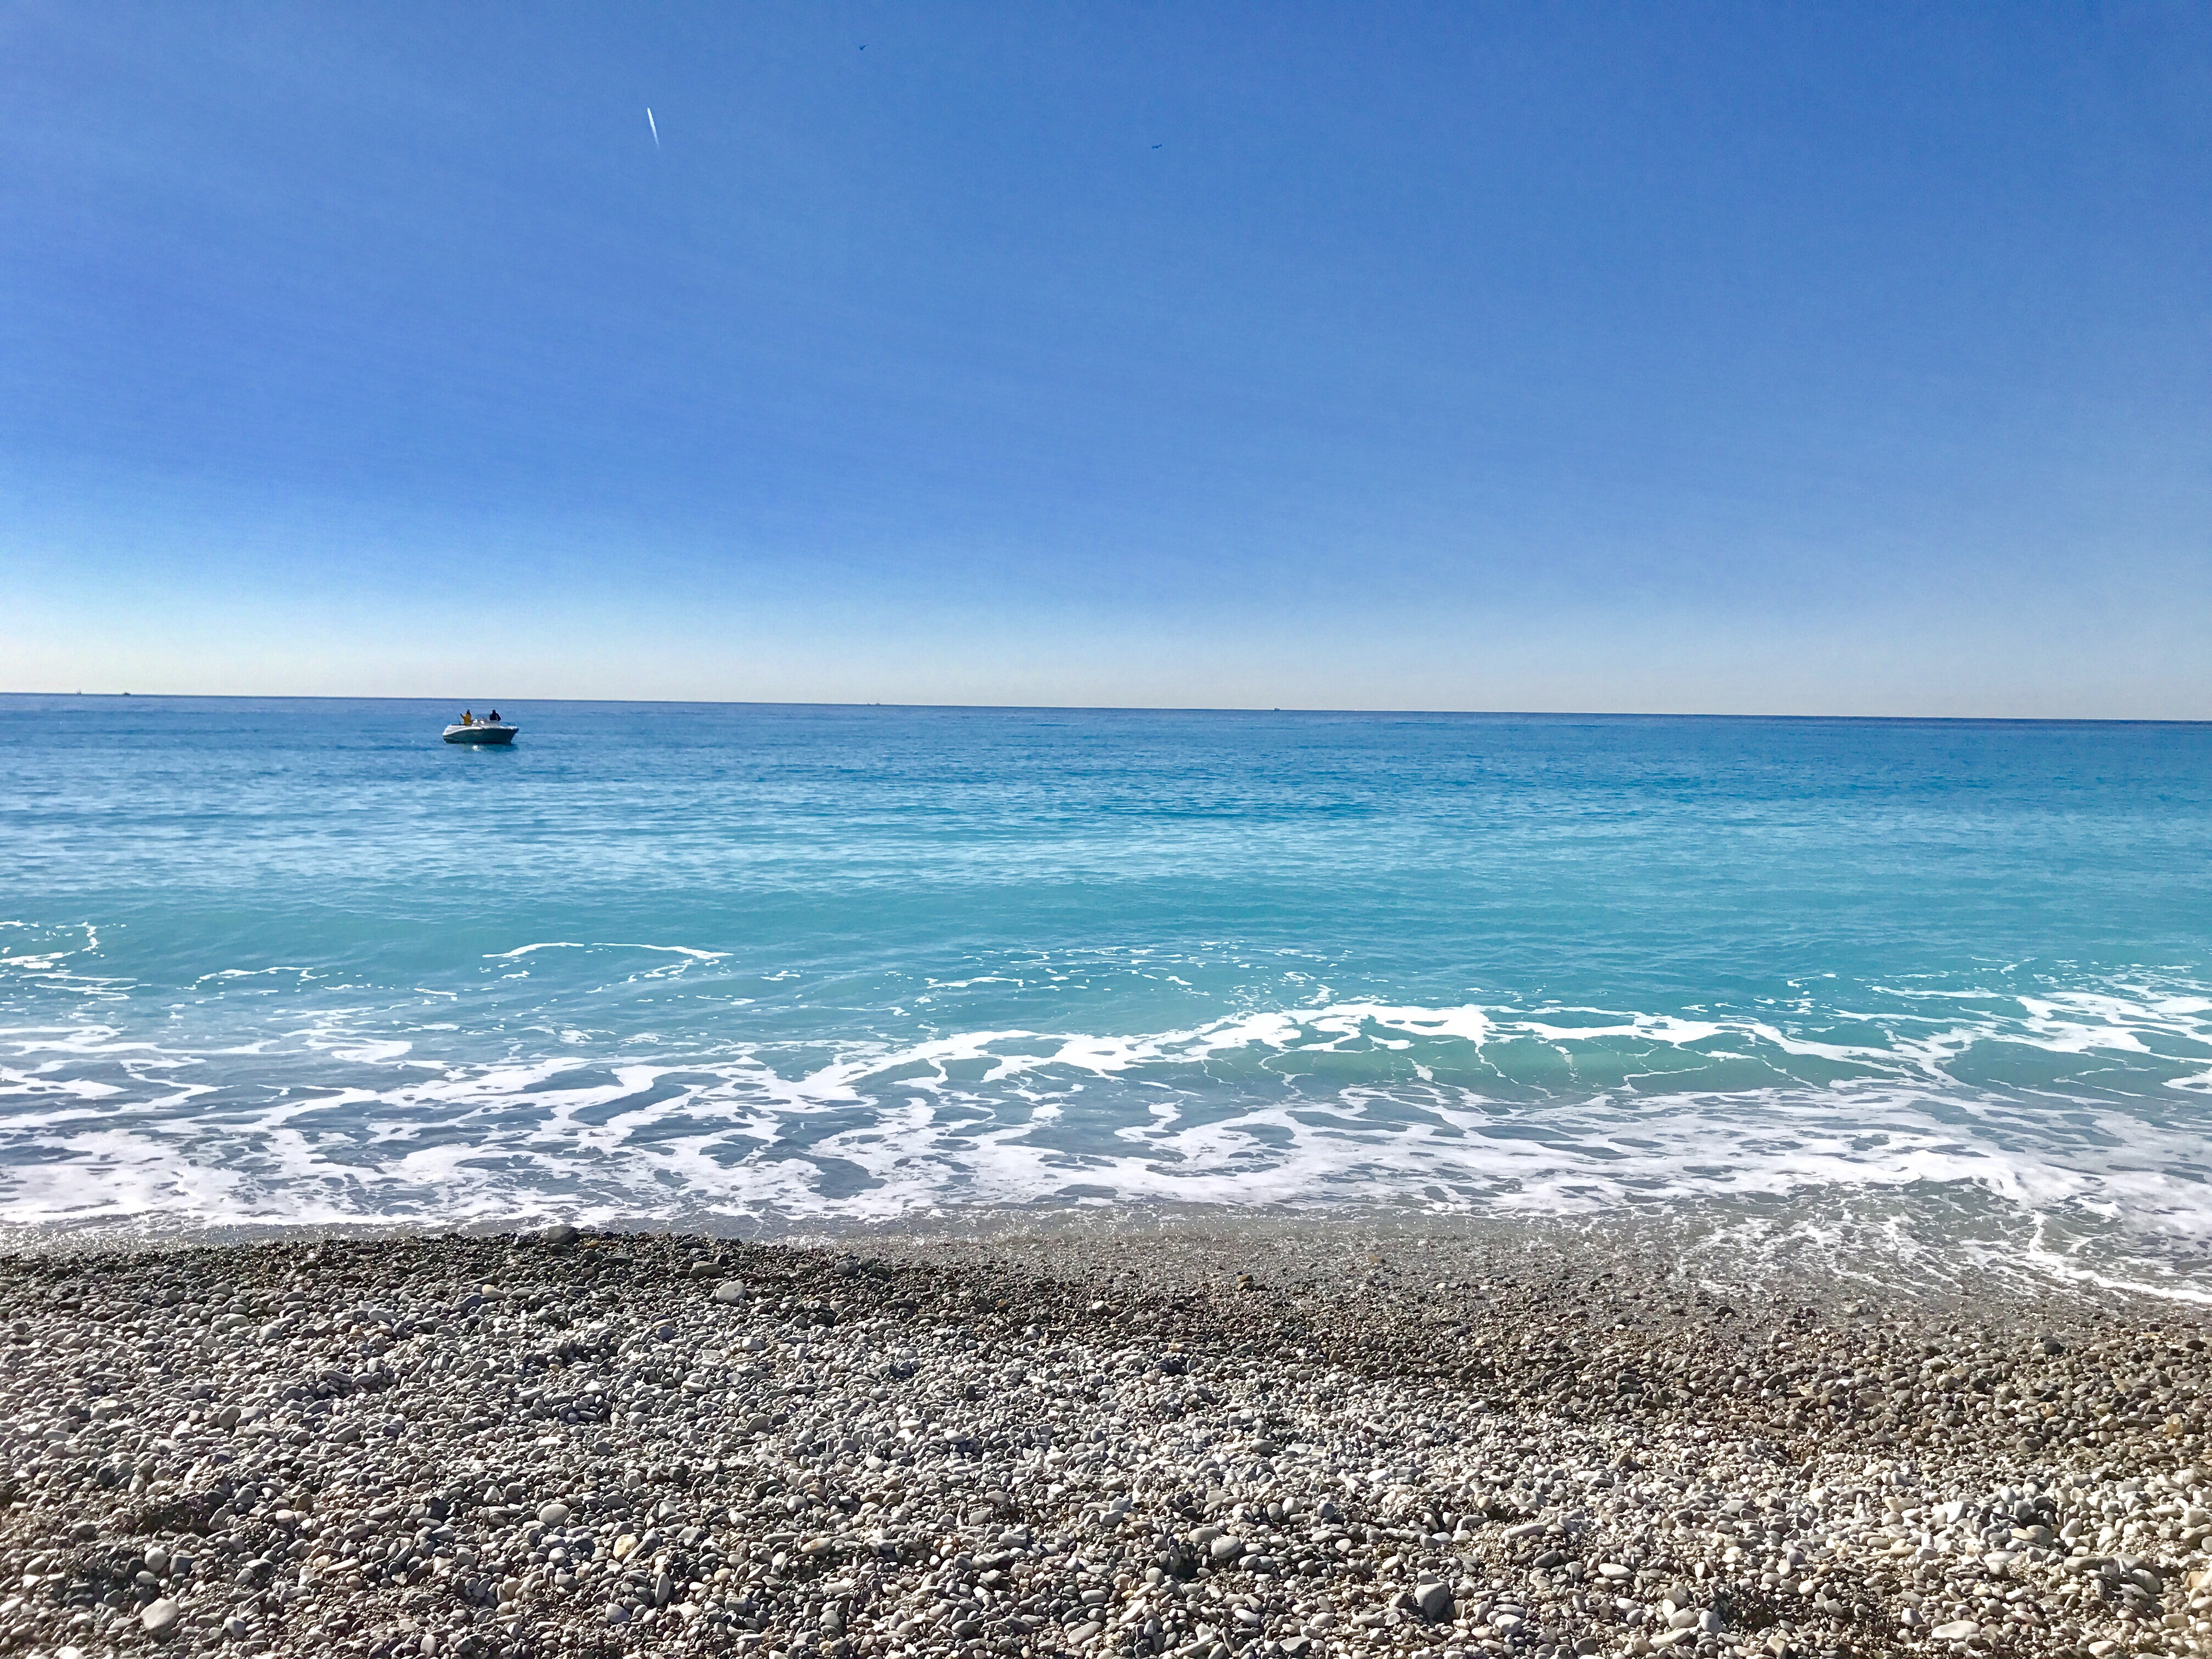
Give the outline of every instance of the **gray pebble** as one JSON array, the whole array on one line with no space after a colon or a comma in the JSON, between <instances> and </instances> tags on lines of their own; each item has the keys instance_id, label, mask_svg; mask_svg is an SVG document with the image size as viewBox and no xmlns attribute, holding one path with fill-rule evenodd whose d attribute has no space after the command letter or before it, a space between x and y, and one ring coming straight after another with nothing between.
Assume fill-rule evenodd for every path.
<instances>
[{"instance_id":1,"label":"gray pebble","mask_svg":"<svg viewBox=\"0 0 2212 1659\"><path fill-rule=\"evenodd\" d=\"M2027 1313L1989 1298L1928 1315L1900 1297L1845 1323L1778 1285L1729 1307L1654 1256L1582 1237L1553 1257L1528 1233L1461 1242L1417 1227L1352 1239L1340 1228L1148 1237L885 1241L872 1256L661 1237L342 1240L269 1245L162 1255L0 1257L0 1417L21 1501L0 1513L0 1557L27 1563L10 1638L58 1653L76 1609L72 1574L94 1572L201 1636L288 1645L404 1630L416 1651L584 1650L619 1625L626 1650L876 1652L1274 1653L1352 1659L1407 1650L1761 1656L1935 1634L1948 1647L2031 1616L2053 1647L2187 1652L2211 1606L2212 1490L2185 1454L2210 1374L2196 1314L2110 1302L2075 1322L2055 1298ZM207 1571L171 1547L205 1522ZM268 1340L210 1340L234 1317ZM1750 1606L1779 1621L1749 1630L1729 1611Z\"/></svg>"}]
</instances>

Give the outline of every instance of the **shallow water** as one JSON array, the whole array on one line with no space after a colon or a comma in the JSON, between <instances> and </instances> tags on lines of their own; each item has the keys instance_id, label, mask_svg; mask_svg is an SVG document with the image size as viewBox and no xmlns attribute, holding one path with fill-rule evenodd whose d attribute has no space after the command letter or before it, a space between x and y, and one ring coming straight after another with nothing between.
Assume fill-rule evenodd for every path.
<instances>
[{"instance_id":1,"label":"shallow water","mask_svg":"<svg viewBox=\"0 0 2212 1659\"><path fill-rule=\"evenodd\" d=\"M160 1231L214 1224L575 1218L760 1225L867 1221L989 1206L1084 1204L1385 1205L1553 1215L1718 1206L1746 1221L1743 1249L1952 1254L2199 1296L2212 1285L2212 726L502 704L524 730L512 752L439 744L450 708L429 703L0 697L0 1216L15 1225Z\"/></svg>"}]
</instances>

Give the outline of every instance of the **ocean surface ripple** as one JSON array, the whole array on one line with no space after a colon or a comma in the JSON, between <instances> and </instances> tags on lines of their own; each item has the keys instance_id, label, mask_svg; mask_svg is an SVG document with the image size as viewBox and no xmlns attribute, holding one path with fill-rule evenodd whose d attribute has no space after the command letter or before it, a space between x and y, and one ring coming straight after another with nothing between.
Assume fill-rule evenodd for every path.
<instances>
[{"instance_id":1,"label":"ocean surface ripple","mask_svg":"<svg viewBox=\"0 0 2212 1659\"><path fill-rule=\"evenodd\" d=\"M1089 1205L1352 1206L1540 1215L1724 1214L1740 1248L1911 1255L2212 1297L2212 728L2176 726L538 705L511 754L447 748L428 703L0 698L0 1220L14 1230L167 1233L215 1226L570 1219L769 1229Z\"/></svg>"}]
</instances>

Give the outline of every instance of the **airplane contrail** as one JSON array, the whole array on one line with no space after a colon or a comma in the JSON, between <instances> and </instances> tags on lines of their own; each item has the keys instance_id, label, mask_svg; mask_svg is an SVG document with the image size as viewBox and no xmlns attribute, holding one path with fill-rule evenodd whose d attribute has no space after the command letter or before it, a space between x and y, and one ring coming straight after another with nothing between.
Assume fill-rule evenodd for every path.
<instances>
[{"instance_id":1,"label":"airplane contrail","mask_svg":"<svg viewBox=\"0 0 2212 1659\"><path fill-rule=\"evenodd\" d=\"M651 107L647 106L646 111L647 117L649 128L657 150L661 147L658 136L657 125L654 119Z\"/></svg>"}]
</instances>

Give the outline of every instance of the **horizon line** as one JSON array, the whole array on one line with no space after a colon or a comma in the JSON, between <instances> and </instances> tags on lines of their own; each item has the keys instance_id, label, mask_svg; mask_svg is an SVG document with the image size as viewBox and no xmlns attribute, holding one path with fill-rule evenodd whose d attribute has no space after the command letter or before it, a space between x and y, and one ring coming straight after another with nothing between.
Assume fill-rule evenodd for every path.
<instances>
[{"instance_id":1,"label":"horizon line","mask_svg":"<svg viewBox=\"0 0 2212 1659\"><path fill-rule=\"evenodd\" d=\"M1672 720L1990 725L2207 726L2212 719L2183 717L2070 715L1797 714L1672 710L1668 711L1419 708L1340 708L1316 706L839 702L700 698L524 697L521 704L580 706L846 710L878 708L907 712L1167 714L1265 714L1544 720ZM434 696L0 690L0 699L94 699L173 702L467 703L471 700Z\"/></svg>"}]
</instances>

